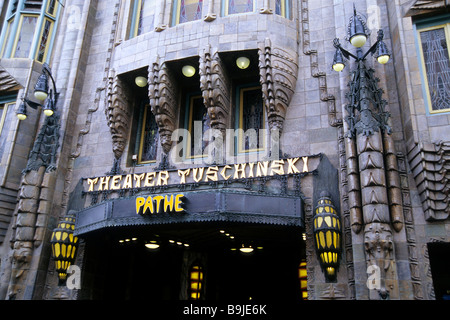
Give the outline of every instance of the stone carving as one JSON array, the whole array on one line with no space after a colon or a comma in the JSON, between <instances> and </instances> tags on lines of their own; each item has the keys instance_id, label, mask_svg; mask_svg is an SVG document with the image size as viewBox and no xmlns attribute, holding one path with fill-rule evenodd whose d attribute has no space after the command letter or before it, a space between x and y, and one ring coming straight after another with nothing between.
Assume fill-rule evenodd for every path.
<instances>
[{"instance_id":1,"label":"stone carving","mask_svg":"<svg viewBox=\"0 0 450 320\"><path fill-rule=\"evenodd\" d=\"M22 88L22 87L17 81L14 77L12 77L0 64L0 92L7 92L16 91Z\"/></svg>"},{"instance_id":2,"label":"stone carving","mask_svg":"<svg viewBox=\"0 0 450 320\"><path fill-rule=\"evenodd\" d=\"M441 141L436 143L421 143L414 145L408 153L408 159L420 197L426 220L430 221L437 220L444 220L448 218L450 213L450 141Z\"/></svg>"},{"instance_id":3,"label":"stone carving","mask_svg":"<svg viewBox=\"0 0 450 320\"><path fill-rule=\"evenodd\" d=\"M177 101L178 90L176 86L176 82L169 70L164 63L160 66L158 58L149 68L149 102L159 129L160 141L164 152L168 153L172 145L171 136L176 127L177 111Z\"/></svg>"},{"instance_id":4,"label":"stone carving","mask_svg":"<svg viewBox=\"0 0 450 320\"><path fill-rule=\"evenodd\" d=\"M269 130L277 130L281 133L288 106L294 93L296 83L297 79L298 69L297 57L282 49L272 46L270 39L266 38L264 43L259 46L259 52L260 81L262 88L263 99L266 107L269 125Z\"/></svg>"},{"instance_id":5,"label":"stone carving","mask_svg":"<svg viewBox=\"0 0 450 320\"><path fill-rule=\"evenodd\" d=\"M113 149L114 155L116 159L119 159L123 153L127 142L130 119L130 110L127 90L119 77L115 74L114 70L111 70L108 77L105 112L108 126L112 135Z\"/></svg>"},{"instance_id":6,"label":"stone carving","mask_svg":"<svg viewBox=\"0 0 450 320\"><path fill-rule=\"evenodd\" d=\"M199 71L200 77L200 86L205 105L207 109L210 120L211 128L221 130L224 135L225 133L230 111L230 102L231 86L226 73L226 70L221 60L217 50L212 50L209 44L206 49L204 49L200 57Z\"/></svg>"},{"instance_id":7,"label":"stone carving","mask_svg":"<svg viewBox=\"0 0 450 320\"><path fill-rule=\"evenodd\" d=\"M213 21L217 18L216 13L213 12L214 4L214 0L209 0L208 3L208 11L206 15L204 17L204 21L209 22Z\"/></svg>"}]
</instances>

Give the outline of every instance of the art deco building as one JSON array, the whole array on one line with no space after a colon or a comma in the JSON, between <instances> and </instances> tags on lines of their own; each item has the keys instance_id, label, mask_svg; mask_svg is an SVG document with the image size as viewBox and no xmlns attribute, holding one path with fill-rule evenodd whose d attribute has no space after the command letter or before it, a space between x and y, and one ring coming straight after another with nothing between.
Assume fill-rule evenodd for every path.
<instances>
[{"instance_id":1,"label":"art deco building","mask_svg":"<svg viewBox=\"0 0 450 320\"><path fill-rule=\"evenodd\" d=\"M0 298L7 300L53 299L190 300L264 299L289 301L341 299L434 300L449 297L450 211L449 186L450 172L450 17L448 1L297 0L5 0L0 6Z\"/></svg>"}]
</instances>

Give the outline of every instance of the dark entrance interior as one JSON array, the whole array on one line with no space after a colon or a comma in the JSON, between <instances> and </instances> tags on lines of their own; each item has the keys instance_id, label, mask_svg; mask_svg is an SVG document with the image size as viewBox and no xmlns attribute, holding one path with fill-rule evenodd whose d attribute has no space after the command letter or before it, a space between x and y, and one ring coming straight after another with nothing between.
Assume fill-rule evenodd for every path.
<instances>
[{"instance_id":1,"label":"dark entrance interior","mask_svg":"<svg viewBox=\"0 0 450 320\"><path fill-rule=\"evenodd\" d=\"M435 296L437 300L450 300L450 259L446 258L450 256L450 243L439 243L428 243L428 250L431 270Z\"/></svg>"},{"instance_id":2,"label":"dark entrance interior","mask_svg":"<svg viewBox=\"0 0 450 320\"><path fill-rule=\"evenodd\" d=\"M124 229L99 232L85 237L85 255L80 299L113 300L178 300L189 299L189 268L194 262L202 266L205 278L200 299L210 301L257 300L301 300L298 272L299 263L305 256L305 243L302 237L302 229L298 227L251 224L233 224L201 223L202 224L171 225ZM156 241L161 247L152 250L144 246L151 241ZM249 253L240 252L241 246L250 247L254 250Z\"/></svg>"}]
</instances>

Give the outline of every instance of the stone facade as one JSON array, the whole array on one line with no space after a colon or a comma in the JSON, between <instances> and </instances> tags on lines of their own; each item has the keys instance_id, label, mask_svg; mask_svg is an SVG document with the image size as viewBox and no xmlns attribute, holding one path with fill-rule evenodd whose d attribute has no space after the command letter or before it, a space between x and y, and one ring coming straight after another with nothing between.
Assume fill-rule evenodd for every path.
<instances>
[{"instance_id":1,"label":"stone facade","mask_svg":"<svg viewBox=\"0 0 450 320\"><path fill-rule=\"evenodd\" d=\"M172 26L173 0L148 1L142 16L148 24L146 33L130 38L132 0L67 0L60 16L50 64L60 94L57 108L60 113L59 142L54 172L40 167L24 173L34 143L45 120L37 111L30 110L26 121L19 122L14 116L22 97L30 97L43 65L30 59L4 58L0 60L0 95L17 94L16 106L9 109L0 139L0 271L0 299L57 299L57 279L51 257L50 236L58 221L70 210L78 211L102 202L123 197L118 191L87 194L87 178L121 174L140 174L153 170L197 168L197 164L176 164L168 156L175 142L171 140L172 133L181 126L179 101L182 83L172 72L182 61L195 61L200 74L199 87L214 128L223 131L232 127L232 77L227 69L226 54L251 51L258 66L255 74L260 83L267 113L268 128L279 130L279 150L283 156L296 157L322 154L329 166L318 167L318 179L314 174L301 176L301 193L304 206L309 299L369 299L424 300L435 299L428 249L428 243L450 243L448 170L449 160L450 113L429 114L424 96L415 23L428 14L439 15L448 23L443 1L433 1L434 8L423 7L422 1L340 0L292 0L291 20L275 13L275 0L255 0L255 12L223 16L221 0L203 1L202 19ZM353 15L353 2L359 12L367 14L367 27L371 32L367 47L377 41L377 29L384 29L384 39L392 54L389 64L379 65L369 54L365 64L374 70L390 117L387 123L392 130L368 135L359 135L353 140L348 135L348 100L346 96L356 63L349 61L344 71L337 73L332 70L334 52L333 39L346 37L348 20ZM331 193L342 222L342 254L336 282L327 282L314 249L313 217L318 198L321 172L329 172ZM136 111L132 97L140 94L133 80L138 74L148 78L148 98L159 129L160 141L156 163L137 166L133 161ZM372 265L382 266L382 290L368 290L368 267ZM84 266L84 242L77 256L77 266ZM76 289L63 296L68 299L81 298ZM236 155L228 165L243 163L246 159ZM5 1L1 10L3 19L9 1ZM381 247L385 255L380 258L377 253Z\"/></svg>"}]
</instances>

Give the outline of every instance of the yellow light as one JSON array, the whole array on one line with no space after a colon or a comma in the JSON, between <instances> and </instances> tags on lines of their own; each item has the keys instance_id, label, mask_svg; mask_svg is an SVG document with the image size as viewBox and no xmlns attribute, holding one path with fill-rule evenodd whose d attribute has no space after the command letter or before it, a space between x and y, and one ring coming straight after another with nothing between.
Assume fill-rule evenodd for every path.
<instances>
[{"instance_id":1,"label":"yellow light","mask_svg":"<svg viewBox=\"0 0 450 320\"><path fill-rule=\"evenodd\" d=\"M367 37L364 35L358 34L360 35L356 35L351 38L350 41L352 45L358 48L364 46L365 42L366 44Z\"/></svg>"},{"instance_id":2,"label":"yellow light","mask_svg":"<svg viewBox=\"0 0 450 320\"><path fill-rule=\"evenodd\" d=\"M138 76L135 78L135 82L137 86L141 87L145 87L147 84L147 78L142 76Z\"/></svg>"},{"instance_id":3,"label":"yellow light","mask_svg":"<svg viewBox=\"0 0 450 320\"><path fill-rule=\"evenodd\" d=\"M196 71L194 67L190 65L185 65L184 67L183 65L182 71L183 75L187 77L192 77L195 73Z\"/></svg>"},{"instance_id":4,"label":"yellow light","mask_svg":"<svg viewBox=\"0 0 450 320\"><path fill-rule=\"evenodd\" d=\"M17 114L17 118L20 120L24 120L28 117L24 114Z\"/></svg>"},{"instance_id":5,"label":"yellow light","mask_svg":"<svg viewBox=\"0 0 450 320\"><path fill-rule=\"evenodd\" d=\"M37 99L43 101L48 97L48 94L46 92L42 91L36 91L35 90L34 95L36 98Z\"/></svg>"},{"instance_id":6,"label":"yellow light","mask_svg":"<svg viewBox=\"0 0 450 320\"><path fill-rule=\"evenodd\" d=\"M152 250L159 248L161 246L155 241L150 241L150 242L145 244L145 247Z\"/></svg>"},{"instance_id":7,"label":"yellow light","mask_svg":"<svg viewBox=\"0 0 450 320\"><path fill-rule=\"evenodd\" d=\"M254 251L255 250L251 247L243 247L239 249L241 252L246 253L250 253Z\"/></svg>"},{"instance_id":8,"label":"yellow light","mask_svg":"<svg viewBox=\"0 0 450 320\"><path fill-rule=\"evenodd\" d=\"M378 57L377 60L380 64L385 64L389 61L390 57L389 55L382 55Z\"/></svg>"},{"instance_id":9,"label":"yellow light","mask_svg":"<svg viewBox=\"0 0 450 320\"><path fill-rule=\"evenodd\" d=\"M334 71L339 72L343 70L345 66L345 65L341 63L337 63L333 65L333 67Z\"/></svg>"},{"instance_id":10,"label":"yellow light","mask_svg":"<svg viewBox=\"0 0 450 320\"><path fill-rule=\"evenodd\" d=\"M250 64L250 60L246 57L240 57L236 59L236 64L240 69L244 69L248 68Z\"/></svg>"}]
</instances>

